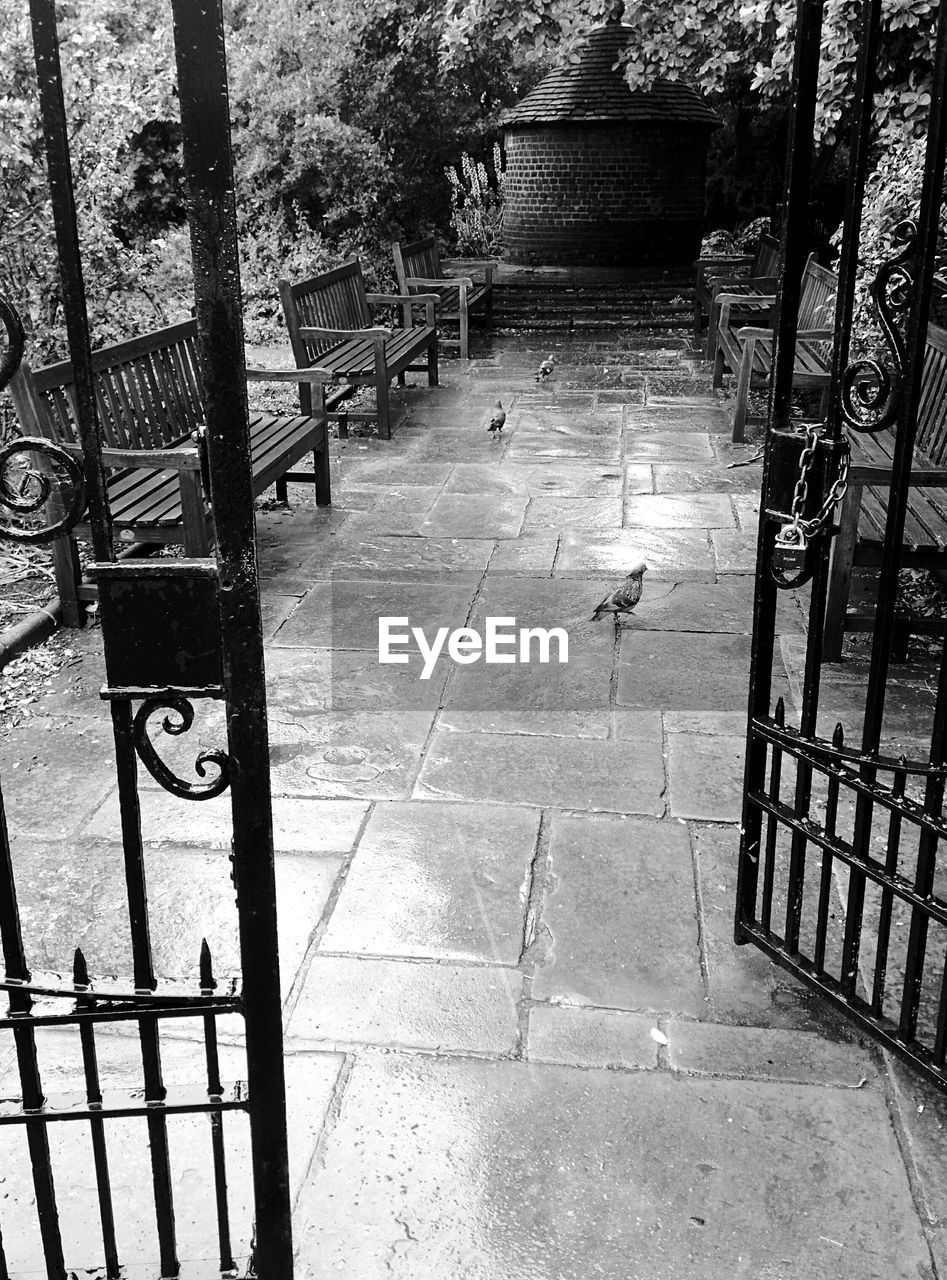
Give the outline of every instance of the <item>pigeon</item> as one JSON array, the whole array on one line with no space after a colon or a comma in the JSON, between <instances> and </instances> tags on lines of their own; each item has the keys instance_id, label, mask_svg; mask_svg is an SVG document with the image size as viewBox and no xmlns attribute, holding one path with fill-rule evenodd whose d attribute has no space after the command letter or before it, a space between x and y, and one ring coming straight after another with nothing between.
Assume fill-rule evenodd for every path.
<instances>
[{"instance_id":1,"label":"pigeon","mask_svg":"<svg viewBox=\"0 0 947 1280\"><path fill-rule=\"evenodd\" d=\"M494 411L488 428L492 438L499 438L499 433L501 433L506 421L506 413L499 398L495 403Z\"/></svg>"},{"instance_id":2,"label":"pigeon","mask_svg":"<svg viewBox=\"0 0 947 1280\"><path fill-rule=\"evenodd\" d=\"M536 375L536 382L545 382L552 373L555 365L555 359L553 354L550 354L540 365Z\"/></svg>"},{"instance_id":3,"label":"pigeon","mask_svg":"<svg viewBox=\"0 0 947 1280\"><path fill-rule=\"evenodd\" d=\"M619 625L619 615L633 612L642 595L643 575L649 567L643 562L637 562L631 569L628 575L619 587L606 596L595 609L591 619L592 622L600 621L603 616L610 613L614 616L616 629Z\"/></svg>"}]
</instances>

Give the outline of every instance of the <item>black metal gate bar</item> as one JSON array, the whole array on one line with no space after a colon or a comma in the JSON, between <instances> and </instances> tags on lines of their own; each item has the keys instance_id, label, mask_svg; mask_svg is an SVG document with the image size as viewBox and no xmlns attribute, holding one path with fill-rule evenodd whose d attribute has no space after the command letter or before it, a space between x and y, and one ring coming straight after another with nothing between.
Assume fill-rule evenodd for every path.
<instances>
[{"instance_id":1,"label":"black metal gate bar","mask_svg":"<svg viewBox=\"0 0 947 1280\"><path fill-rule=\"evenodd\" d=\"M824 0L799 0L793 74L793 99L784 190L782 240L782 267L777 296L769 419L774 429L789 422L797 320L804 263L807 252L805 229L808 221L808 194L812 164L813 130ZM743 832L738 870L735 940L739 943L748 940L742 924L755 918L761 847L762 812L746 799L765 786L767 746L748 731L744 781ZM755 585L753 634L751 648L748 724L770 712L777 598L777 584L768 571L758 571ZM775 537L773 524L761 509L757 549L757 566L769 566ZM768 449L763 464L762 492L767 494L772 460Z\"/></svg>"},{"instance_id":2,"label":"black metal gate bar","mask_svg":"<svg viewBox=\"0 0 947 1280\"><path fill-rule=\"evenodd\" d=\"M222 4L218 1L172 0L199 339L205 394L209 475L216 530L220 588L218 595L230 749L234 879L238 896L256 1213L256 1241L268 1280L290 1280L293 1264L271 799L262 638L250 465L250 444Z\"/></svg>"},{"instance_id":3,"label":"black metal gate bar","mask_svg":"<svg viewBox=\"0 0 947 1280\"><path fill-rule=\"evenodd\" d=\"M92 524L107 679L102 696L111 702L133 971L131 983L91 982L81 950L74 955L71 986L58 975L30 976L17 906L10 845L0 796L0 921L5 969L0 985L10 1004L0 1028L13 1034L20 1074L21 1103L0 1102L0 1126L22 1125L28 1138L41 1238L49 1280L66 1280L48 1133L50 1123L72 1120L90 1124L105 1271L110 1280L120 1274L105 1122L118 1117L142 1117L148 1129L161 1276L179 1274L168 1141L168 1115L207 1114L210 1124L209 1169L214 1192L220 1270L233 1270L223 1119L225 1110L249 1113L255 1208L252 1272L276 1280L292 1280L292 1251L271 808L262 643L258 593L227 91L220 4L201 9L185 0L173 2L200 343L200 368L208 433L205 487L214 504L217 561L189 559L148 564L115 561L99 441L53 0L30 0L54 213ZM234 827L233 857L244 990L218 995L209 948L203 941L199 965L200 993L173 991L154 976L138 789L138 757L163 788L189 800L212 798L230 787ZM42 529L2 526L0 536L31 542L47 541L74 526L85 506L81 471L68 455L44 439L17 441L16 451L55 461L66 473L53 484L36 483L37 500L22 501L0 485L0 505L15 516L32 515L45 503L52 508ZM229 752L202 752L195 765L202 778L210 761L218 776L199 784L176 777L149 740L149 718L162 709L164 733L183 734L194 721L190 699L225 699ZM102 1098L94 1034L96 1022L137 1023L145 1090ZM203 1030L207 1082L199 1091L168 1093L162 1071L159 1030L162 1018L198 1018ZM81 1046L83 1092L51 1102L43 1096L36 1045L37 1027L76 1026ZM220 1077L216 1017L239 1010L245 1018L249 1088L225 1088ZM14 307L0 298L0 319L10 338L0 371L0 390L14 374L22 354L22 330ZM0 1280L7 1278L8 1262L0 1242ZM146 395L143 414L160 407Z\"/></svg>"},{"instance_id":4,"label":"black metal gate bar","mask_svg":"<svg viewBox=\"0 0 947 1280\"><path fill-rule=\"evenodd\" d=\"M881 739L887 681L894 633L898 579L924 361L925 339L930 311L947 138L944 95L947 72L947 9L939 13L923 187L914 246L913 300L906 335L906 362L900 386L893 462L867 690L862 747L865 754L877 752ZM843 956L843 981L847 995L854 995L857 983L864 905L865 876L855 870L850 879ZM905 990L901 1029L903 1039L913 1039L916 1022L916 1005L912 1019L908 989L919 981L926 938L926 917L913 914L908 962L911 972ZM931 761L940 764L944 748L947 687L947 674L942 665L931 745ZM871 799L860 795L856 810L853 844L861 859L867 859L872 823ZM917 876L932 885L935 844L923 833ZM943 799L943 785L929 777L927 801L939 809ZM864 777L872 779L871 766L865 765ZM947 665L947 641L943 661Z\"/></svg>"},{"instance_id":5,"label":"black metal gate bar","mask_svg":"<svg viewBox=\"0 0 947 1280\"><path fill-rule=\"evenodd\" d=\"M111 520L106 499L106 479L102 459L92 375L91 348L71 171L54 0L30 0L31 27L52 205L56 234L65 319L75 380L76 407L90 513L94 516L92 528L93 548L97 560L112 559Z\"/></svg>"},{"instance_id":6,"label":"black metal gate bar","mask_svg":"<svg viewBox=\"0 0 947 1280\"><path fill-rule=\"evenodd\" d=\"M736 941L749 941L845 1010L851 1018L941 1086L947 1088L947 902L934 892L937 854L947 836L943 807L947 785L947 638L942 653L928 759L882 756L884 693L893 651L898 568L920 395L947 143L947 12L937 14L932 93L920 218L895 227L893 256L880 269L871 290L892 361L852 359L850 337L859 254L861 213L872 130L874 74L880 42L881 6L877 0L862 0L856 90L828 417L816 430L824 460L820 502L838 470L837 500L848 433L895 428L895 467L889 500L865 709L859 749L846 748L844 729L838 724L830 742L816 736L823 643L835 654L837 648L824 627L832 528L824 520L809 531L802 570L791 581L780 567L800 562L777 548L776 529L786 518L786 481L805 480L808 471L798 459L801 432L790 429L791 367L794 327L792 286L800 275L806 226L812 115L816 99L818 5L800 0L796 44L796 87L785 206L783 285L776 332L758 555L743 817L735 927ZM776 624L776 591L809 582L812 590L799 728L786 725L783 706L769 713ZM841 940L829 938L835 867L849 876ZM854 801L854 825L838 822L842 794ZM893 930L895 908L910 920L907 941ZM785 923L775 923L778 894L785 894ZM931 926L937 929L937 961L929 957ZM876 929L870 959L862 940L869 928ZM803 944L802 926L815 923L815 940ZM903 966L902 986L892 987L893 966ZM794 796L783 796L791 770L795 771ZM810 847L815 855L813 889L807 861ZM907 841L914 866L900 866ZM825 806L823 818L813 809L813 797ZM788 849L788 870L778 859ZM818 512L832 512L831 498Z\"/></svg>"},{"instance_id":7,"label":"black metal gate bar","mask_svg":"<svg viewBox=\"0 0 947 1280\"><path fill-rule=\"evenodd\" d=\"M855 81L855 117L853 122L848 177L846 224L850 230L841 259L834 322L833 363L845 359L841 369L847 366L857 273L858 233L870 147L880 0L867 0L862 4L859 49ZM800 733L810 737L816 733L821 685L822 650L831 549L831 528L829 524L815 536L808 552L811 581L808 624L809 642L806 653L800 721ZM802 916L808 842L800 832L793 832L785 913L784 944L789 953L798 953ZM795 814L808 816L812 798L812 771L803 759L797 764ZM836 397L831 398L824 439L837 449L844 441ZM822 886L827 896L831 880L831 856L823 851ZM809 139L814 121L815 93L811 93L812 120L804 119ZM787 371L787 392L791 400L792 366ZM794 359L794 342L786 347L787 359Z\"/></svg>"},{"instance_id":8,"label":"black metal gate bar","mask_svg":"<svg viewBox=\"0 0 947 1280\"><path fill-rule=\"evenodd\" d=\"M65 1280L65 1266L46 1125L34 1120L26 1122L27 1141L30 1154L39 1225L49 1280ZM3 923L2 944L5 974L25 984L30 980L17 903L10 844L3 798L0 792L0 919ZM27 991L16 991L9 995L10 1013L24 1019L24 1025L13 1030L24 1109L39 1110L43 1101L34 1030L26 1019L33 1003Z\"/></svg>"}]
</instances>

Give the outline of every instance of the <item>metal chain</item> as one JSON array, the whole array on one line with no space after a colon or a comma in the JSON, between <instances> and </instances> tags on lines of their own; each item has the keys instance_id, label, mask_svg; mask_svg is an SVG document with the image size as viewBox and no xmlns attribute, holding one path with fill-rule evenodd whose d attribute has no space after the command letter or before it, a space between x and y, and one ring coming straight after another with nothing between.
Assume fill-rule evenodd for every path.
<instances>
[{"instance_id":1,"label":"metal chain","mask_svg":"<svg viewBox=\"0 0 947 1280\"><path fill-rule=\"evenodd\" d=\"M838 475L819 510L813 518L805 519L802 515L808 496L808 479L821 435L817 426L806 426L807 444L803 449L799 459L800 475L795 487L791 511L791 520L789 528L799 531L805 540L810 540L823 525L847 491L850 460L850 451L846 440L840 458Z\"/></svg>"}]
</instances>

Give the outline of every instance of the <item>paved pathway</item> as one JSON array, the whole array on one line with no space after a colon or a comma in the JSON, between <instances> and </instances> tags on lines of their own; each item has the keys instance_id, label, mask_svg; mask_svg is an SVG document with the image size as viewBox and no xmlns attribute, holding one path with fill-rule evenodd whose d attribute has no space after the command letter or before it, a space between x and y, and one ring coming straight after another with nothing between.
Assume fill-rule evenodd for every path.
<instances>
[{"instance_id":1,"label":"paved pathway","mask_svg":"<svg viewBox=\"0 0 947 1280\"><path fill-rule=\"evenodd\" d=\"M947 1263L944 1103L856 1037L754 949L733 947L731 929L759 467L733 468L724 415L679 337L561 343L551 385L537 386L532 373L550 346L498 341L464 373L447 361L444 388L408 391L391 443L350 438L333 463L334 508L322 513L301 496L260 516L300 1280L678 1280L848 1278L914 1280ZM128 964L113 922L123 900L116 813L94 635L81 668L68 671L3 765L14 805L26 929L37 965L64 965L79 940L94 972ZM192 806L147 789L144 806L158 962L166 972L194 972L200 936L209 935L222 968L236 961L227 861L227 800ZM438 626L483 628L489 615L569 632L569 664L458 665L442 657L426 681L419 661L378 664L378 615L406 616L430 638ZM183 1257L206 1255L208 1208L196 1190L208 1154L185 1128L177 1165ZM638 557L650 564L639 612L622 630L588 622L594 605ZM785 599L779 621L787 667L777 681L793 706L804 617L797 600ZM183 1031L164 1051L169 1068L200 1077L198 1049ZM128 1075L134 1047L117 1036L102 1049L105 1074ZM84 779L78 803L56 803L55 775L65 763ZM509 413L501 442L484 429L498 395ZM73 1081L69 1042L59 1032L62 1081ZM78 906L59 916L64 883ZM129 1141L128 1156L145 1169L145 1150ZM217 745L219 724L204 724L203 742Z\"/></svg>"}]
</instances>

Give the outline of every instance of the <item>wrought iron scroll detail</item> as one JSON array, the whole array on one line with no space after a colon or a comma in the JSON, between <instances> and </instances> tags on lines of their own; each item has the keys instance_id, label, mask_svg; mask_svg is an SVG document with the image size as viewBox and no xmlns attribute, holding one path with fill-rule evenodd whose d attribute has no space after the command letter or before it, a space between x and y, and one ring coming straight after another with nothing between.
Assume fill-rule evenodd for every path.
<instances>
[{"instance_id":1,"label":"wrought iron scroll detail","mask_svg":"<svg viewBox=\"0 0 947 1280\"><path fill-rule=\"evenodd\" d=\"M78 461L56 444L41 437L18 437L0 448L0 508L14 517L29 517L45 506L54 495L52 480L54 466L65 472L65 477L57 479L55 498L63 513L58 519L40 526L25 527L9 524L0 525L0 538L21 543L41 543L67 532L77 523L85 507L85 487L83 471ZM0 293L0 322L6 334L0 365L0 391L10 383L21 364L25 345L24 329L19 313L10 301ZM49 461L49 469L40 471L28 465L25 459L37 453Z\"/></svg>"},{"instance_id":2,"label":"wrought iron scroll detail","mask_svg":"<svg viewBox=\"0 0 947 1280\"><path fill-rule=\"evenodd\" d=\"M25 337L22 322L16 308L0 293L0 320L6 332L5 350L0 365L0 390L6 387L16 372L22 360L25 344Z\"/></svg>"},{"instance_id":3,"label":"wrought iron scroll detail","mask_svg":"<svg viewBox=\"0 0 947 1280\"><path fill-rule=\"evenodd\" d=\"M38 454L47 459L52 466L64 470L65 477L56 480L55 497L64 510L59 518L38 527L19 527L9 524L0 525L0 538L30 544L48 541L69 531L79 520L85 508L85 487L83 471L78 461L55 443L40 437L19 437L0 448L0 508L17 517L28 517L41 510L55 496L50 472L38 470L25 463L25 458Z\"/></svg>"},{"instance_id":4,"label":"wrought iron scroll detail","mask_svg":"<svg viewBox=\"0 0 947 1280\"><path fill-rule=\"evenodd\" d=\"M178 720L166 714L161 723L162 732L176 737L187 732L193 724L194 712L192 704L184 696L164 695L146 699L136 713L133 722L133 739L136 751L150 774L161 786L178 797L194 800L211 799L223 793L230 784L230 759L226 752L219 750L200 753L195 762L195 770L200 778L207 777L207 764L216 765L219 771L218 776L207 783L194 783L178 777L159 756L148 734L148 722L154 714L163 710L176 713Z\"/></svg>"},{"instance_id":5,"label":"wrought iron scroll detail","mask_svg":"<svg viewBox=\"0 0 947 1280\"><path fill-rule=\"evenodd\" d=\"M870 288L880 327L890 351L891 366L878 359L860 359L852 362L840 377L841 412L846 424L857 432L876 432L893 425L897 417L907 352L905 340L897 321L908 311L913 297L915 281L910 265L915 255L917 227L913 220L905 219L894 228L893 237L895 245L901 247L892 258L881 266Z\"/></svg>"}]
</instances>

